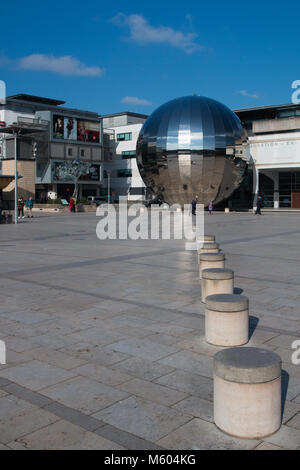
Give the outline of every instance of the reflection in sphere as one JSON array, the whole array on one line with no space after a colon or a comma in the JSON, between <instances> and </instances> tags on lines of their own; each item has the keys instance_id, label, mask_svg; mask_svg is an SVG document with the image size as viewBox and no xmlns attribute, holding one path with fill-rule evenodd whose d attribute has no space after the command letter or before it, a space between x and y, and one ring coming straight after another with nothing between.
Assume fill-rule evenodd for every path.
<instances>
[{"instance_id":1,"label":"reflection in sphere","mask_svg":"<svg viewBox=\"0 0 300 470\"><path fill-rule=\"evenodd\" d=\"M247 135L240 122L239 118L226 106L212 99L200 96L188 96L175 99L164 104L155 110L145 122L140 132L137 144L137 161L139 170L146 186L156 194L161 195L168 204L189 204L194 197L198 195L198 202L207 206L212 199L215 204L228 198L241 182L247 165Z\"/></svg>"}]
</instances>

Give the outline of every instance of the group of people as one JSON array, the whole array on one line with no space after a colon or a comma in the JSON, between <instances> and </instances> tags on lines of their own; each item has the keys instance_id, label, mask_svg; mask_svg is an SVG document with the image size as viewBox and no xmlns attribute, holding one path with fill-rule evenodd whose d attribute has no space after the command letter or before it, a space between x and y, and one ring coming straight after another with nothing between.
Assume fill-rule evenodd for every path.
<instances>
[{"instance_id":1,"label":"group of people","mask_svg":"<svg viewBox=\"0 0 300 470\"><path fill-rule=\"evenodd\" d=\"M27 211L27 217L29 218L33 218L32 210L33 208L34 202L32 196L30 196L25 202L24 199L22 197L18 198L18 202L17 206L18 210L18 219L23 218L25 218L24 207L26 207Z\"/></svg>"},{"instance_id":2,"label":"group of people","mask_svg":"<svg viewBox=\"0 0 300 470\"><path fill-rule=\"evenodd\" d=\"M195 196L195 197L192 201L191 205L192 209L192 215L196 215L196 208L198 201L198 196ZM209 214L212 215L213 213L213 204L212 200L211 200L208 207Z\"/></svg>"}]
</instances>

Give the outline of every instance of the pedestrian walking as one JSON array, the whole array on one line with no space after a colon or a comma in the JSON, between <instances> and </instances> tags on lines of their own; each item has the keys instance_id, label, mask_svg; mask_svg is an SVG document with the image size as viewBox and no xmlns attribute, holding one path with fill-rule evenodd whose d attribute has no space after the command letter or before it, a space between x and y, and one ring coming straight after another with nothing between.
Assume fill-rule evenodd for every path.
<instances>
[{"instance_id":1,"label":"pedestrian walking","mask_svg":"<svg viewBox=\"0 0 300 470\"><path fill-rule=\"evenodd\" d=\"M256 208L255 215L261 215L261 209L263 205L263 200L262 195L258 193L257 196L257 203Z\"/></svg>"},{"instance_id":2,"label":"pedestrian walking","mask_svg":"<svg viewBox=\"0 0 300 470\"><path fill-rule=\"evenodd\" d=\"M212 199L209 204L208 210L209 208L209 214L212 215L213 213L213 204Z\"/></svg>"},{"instance_id":3,"label":"pedestrian walking","mask_svg":"<svg viewBox=\"0 0 300 470\"><path fill-rule=\"evenodd\" d=\"M19 198L18 199L18 205L17 203L18 209L18 219L26 217L24 215L24 201L22 197L21 197Z\"/></svg>"},{"instance_id":4,"label":"pedestrian walking","mask_svg":"<svg viewBox=\"0 0 300 470\"><path fill-rule=\"evenodd\" d=\"M192 200L191 204L192 210L192 215L196 215L196 208L198 201L198 196L194 196L196 197Z\"/></svg>"},{"instance_id":5,"label":"pedestrian walking","mask_svg":"<svg viewBox=\"0 0 300 470\"><path fill-rule=\"evenodd\" d=\"M28 218L33 218L33 216L32 212L33 206L34 204L33 199L31 195L28 200L25 203L25 205L28 211Z\"/></svg>"}]
</instances>

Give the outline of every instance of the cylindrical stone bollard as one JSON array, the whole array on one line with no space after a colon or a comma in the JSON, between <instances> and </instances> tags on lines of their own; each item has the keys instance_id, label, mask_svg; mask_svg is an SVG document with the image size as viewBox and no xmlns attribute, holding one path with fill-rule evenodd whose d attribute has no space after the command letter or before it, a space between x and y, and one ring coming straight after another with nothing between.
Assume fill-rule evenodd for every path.
<instances>
[{"instance_id":1,"label":"cylindrical stone bollard","mask_svg":"<svg viewBox=\"0 0 300 470\"><path fill-rule=\"evenodd\" d=\"M225 268L225 255L222 253L200 253L199 256L199 279L201 279L202 275L202 271L203 269L216 268Z\"/></svg>"},{"instance_id":2,"label":"cylindrical stone bollard","mask_svg":"<svg viewBox=\"0 0 300 470\"><path fill-rule=\"evenodd\" d=\"M214 355L214 420L217 427L228 434L242 438L262 438L274 433L280 428L281 422L281 358L274 352L260 348L248 347L237 347L223 350Z\"/></svg>"},{"instance_id":3,"label":"cylindrical stone bollard","mask_svg":"<svg viewBox=\"0 0 300 470\"><path fill-rule=\"evenodd\" d=\"M206 242L212 243L215 242L215 236L213 235L203 235L203 236L197 239L197 242L198 240L199 244L202 244Z\"/></svg>"},{"instance_id":4,"label":"cylindrical stone bollard","mask_svg":"<svg viewBox=\"0 0 300 470\"><path fill-rule=\"evenodd\" d=\"M203 253L219 253L219 244L212 242L206 242L199 246L198 247L198 263L200 263L200 254Z\"/></svg>"},{"instance_id":5,"label":"cylindrical stone bollard","mask_svg":"<svg viewBox=\"0 0 300 470\"><path fill-rule=\"evenodd\" d=\"M218 346L239 346L247 343L249 339L249 302L247 297L241 295L231 294L217 294L206 297L205 324L205 336L208 343Z\"/></svg>"},{"instance_id":6,"label":"cylindrical stone bollard","mask_svg":"<svg viewBox=\"0 0 300 470\"><path fill-rule=\"evenodd\" d=\"M233 294L234 286L234 274L231 269L221 268L202 269L201 287L202 301L204 304L207 296L217 294Z\"/></svg>"}]
</instances>

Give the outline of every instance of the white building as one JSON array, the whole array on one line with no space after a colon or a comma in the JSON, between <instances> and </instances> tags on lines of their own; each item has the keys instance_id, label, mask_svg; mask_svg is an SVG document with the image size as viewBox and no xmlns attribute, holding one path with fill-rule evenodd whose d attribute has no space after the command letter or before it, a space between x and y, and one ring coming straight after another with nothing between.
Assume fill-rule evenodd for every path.
<instances>
[{"instance_id":1,"label":"white building","mask_svg":"<svg viewBox=\"0 0 300 470\"><path fill-rule=\"evenodd\" d=\"M249 170L245 181L234 195L233 202L250 207L255 204L255 196L258 192L262 194L264 201L264 207L275 208L289 208L300 209L300 104L288 104L287 105L267 106L234 110L240 119L248 134L250 146Z\"/></svg>"},{"instance_id":2,"label":"white building","mask_svg":"<svg viewBox=\"0 0 300 470\"><path fill-rule=\"evenodd\" d=\"M108 184L108 172L110 172L110 186L113 197L117 198L120 196L127 196L129 201L136 201L145 199L145 194L146 188L138 170L136 158L136 144L140 130L147 117L146 115L128 112L114 114L102 116L103 130L104 134L105 150L104 178Z\"/></svg>"}]
</instances>

